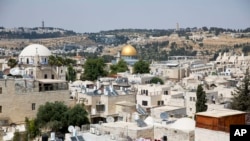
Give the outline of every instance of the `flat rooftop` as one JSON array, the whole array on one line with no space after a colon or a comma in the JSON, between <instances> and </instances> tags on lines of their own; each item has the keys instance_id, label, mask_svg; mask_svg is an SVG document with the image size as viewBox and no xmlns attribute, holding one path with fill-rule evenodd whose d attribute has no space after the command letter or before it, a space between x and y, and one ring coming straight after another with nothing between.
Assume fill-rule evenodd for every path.
<instances>
[{"instance_id":1,"label":"flat rooftop","mask_svg":"<svg viewBox=\"0 0 250 141\"><path fill-rule=\"evenodd\" d=\"M64 83L68 81L62 80L48 79L37 79L38 82L45 83Z\"/></svg>"},{"instance_id":2,"label":"flat rooftop","mask_svg":"<svg viewBox=\"0 0 250 141\"><path fill-rule=\"evenodd\" d=\"M122 128L130 130L141 130L148 129L153 127L153 125L148 125L145 127L138 127L136 122L129 122L117 121L119 122L107 123L103 123L102 125L103 127L118 128Z\"/></svg>"},{"instance_id":3,"label":"flat rooftop","mask_svg":"<svg viewBox=\"0 0 250 141\"><path fill-rule=\"evenodd\" d=\"M235 115L242 114L246 114L246 112L234 110L226 109L215 109L217 110L213 110L204 112L196 113L196 115L206 116L211 117L215 117L217 118L222 117Z\"/></svg>"},{"instance_id":4,"label":"flat rooftop","mask_svg":"<svg viewBox=\"0 0 250 141\"><path fill-rule=\"evenodd\" d=\"M186 107L173 106L169 106L167 105L165 106L157 107L153 108L153 110L166 111L170 111L184 108Z\"/></svg>"},{"instance_id":5,"label":"flat rooftop","mask_svg":"<svg viewBox=\"0 0 250 141\"><path fill-rule=\"evenodd\" d=\"M136 106L136 104L131 102L126 101L122 101L120 102L116 102L115 104L117 105L129 107Z\"/></svg>"}]
</instances>

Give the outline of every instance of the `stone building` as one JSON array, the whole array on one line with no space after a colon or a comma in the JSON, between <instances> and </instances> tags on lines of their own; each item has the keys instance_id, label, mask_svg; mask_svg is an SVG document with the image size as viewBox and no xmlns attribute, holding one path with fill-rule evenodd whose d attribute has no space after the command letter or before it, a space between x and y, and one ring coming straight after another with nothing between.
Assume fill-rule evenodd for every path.
<instances>
[{"instance_id":1,"label":"stone building","mask_svg":"<svg viewBox=\"0 0 250 141\"><path fill-rule=\"evenodd\" d=\"M116 121L118 120L131 121L132 115L136 110L136 104L135 96L134 92L130 89L130 85L128 85L128 80L125 78L118 78L114 80L113 78L107 78L105 79L101 78L96 82L98 83L94 83L89 81L81 81L83 82L78 81L78 84L70 86L75 89L72 92L79 103L84 103L87 110L90 113L89 116L91 123L99 123L99 121L106 122L107 118L110 117Z\"/></svg>"},{"instance_id":2,"label":"stone building","mask_svg":"<svg viewBox=\"0 0 250 141\"><path fill-rule=\"evenodd\" d=\"M20 124L24 123L26 117L30 118L34 118L40 105L44 105L47 102L63 101L66 105L70 105L68 86L67 82L62 80L53 80L45 79L41 80L25 79L2 79L0 82L0 126L7 126L11 124L11 123Z\"/></svg>"},{"instance_id":3,"label":"stone building","mask_svg":"<svg viewBox=\"0 0 250 141\"><path fill-rule=\"evenodd\" d=\"M137 93L136 97L137 103L138 104L147 109L149 109L153 107L165 105L169 100L171 98L170 93L170 87L166 85L154 84L148 84L144 85L137 85Z\"/></svg>"},{"instance_id":4,"label":"stone building","mask_svg":"<svg viewBox=\"0 0 250 141\"><path fill-rule=\"evenodd\" d=\"M55 66L51 66L49 63L49 57L52 55L50 50L46 47L42 45L38 44L31 44L23 49L18 58L18 67L11 69L10 72L13 75L21 75L26 78L41 79L56 79L65 80L66 78L66 67L62 66L61 67Z\"/></svg>"},{"instance_id":5,"label":"stone building","mask_svg":"<svg viewBox=\"0 0 250 141\"><path fill-rule=\"evenodd\" d=\"M20 54L18 59L19 63L17 67L10 69L10 74L13 76L9 76L0 79L0 126L7 126L12 123L19 124L24 123L25 117L34 118L40 105L43 105L47 102L51 102L60 101L64 102L68 106L72 104L69 98L68 83L65 79L65 67L60 67L50 66L48 62L49 62L49 57L52 53L45 46L37 44L33 44L24 48Z\"/></svg>"},{"instance_id":6,"label":"stone building","mask_svg":"<svg viewBox=\"0 0 250 141\"><path fill-rule=\"evenodd\" d=\"M179 119L173 123L169 124L164 124L151 122L147 122L146 120L142 121L140 121L146 125L142 126L139 125L142 125L137 123L139 122L124 122L122 121L118 122L104 123L95 127L93 127L94 129L99 131L99 135L103 136L110 136L111 141L112 140L141 140L139 139L151 140L151 141L155 140L168 141L166 140L177 141L194 141L194 137L195 121L189 118L183 118ZM91 133L95 134L95 131Z\"/></svg>"}]
</instances>

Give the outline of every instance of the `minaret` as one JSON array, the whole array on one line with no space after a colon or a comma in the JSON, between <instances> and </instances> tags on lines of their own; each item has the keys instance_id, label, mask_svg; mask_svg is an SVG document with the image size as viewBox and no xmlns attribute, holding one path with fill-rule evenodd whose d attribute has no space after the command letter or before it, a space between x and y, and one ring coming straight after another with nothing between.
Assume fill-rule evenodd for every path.
<instances>
[{"instance_id":1,"label":"minaret","mask_svg":"<svg viewBox=\"0 0 250 141\"><path fill-rule=\"evenodd\" d=\"M36 53L34 57L34 60L33 65L36 67L33 67L33 75L36 80L37 78L37 76L39 76L38 72L39 74L39 69L38 68L40 64L39 59L38 48L36 48Z\"/></svg>"},{"instance_id":2,"label":"minaret","mask_svg":"<svg viewBox=\"0 0 250 141\"><path fill-rule=\"evenodd\" d=\"M118 51L116 59L116 63L118 63L121 59L121 55L120 51Z\"/></svg>"},{"instance_id":3,"label":"minaret","mask_svg":"<svg viewBox=\"0 0 250 141\"><path fill-rule=\"evenodd\" d=\"M181 30L179 28L179 23L177 21L176 26L176 31L177 31Z\"/></svg>"},{"instance_id":4,"label":"minaret","mask_svg":"<svg viewBox=\"0 0 250 141\"><path fill-rule=\"evenodd\" d=\"M34 63L37 67L38 66L40 62L39 61L38 49L36 47L36 54L34 59Z\"/></svg>"},{"instance_id":5,"label":"minaret","mask_svg":"<svg viewBox=\"0 0 250 141\"><path fill-rule=\"evenodd\" d=\"M42 22L42 29L44 29L44 19Z\"/></svg>"}]
</instances>

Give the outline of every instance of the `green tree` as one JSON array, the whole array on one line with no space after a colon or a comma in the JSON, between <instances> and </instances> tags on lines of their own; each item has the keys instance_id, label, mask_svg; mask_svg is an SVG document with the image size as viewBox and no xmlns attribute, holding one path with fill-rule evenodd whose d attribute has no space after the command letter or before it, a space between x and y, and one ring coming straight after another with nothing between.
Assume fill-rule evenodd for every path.
<instances>
[{"instance_id":1,"label":"green tree","mask_svg":"<svg viewBox=\"0 0 250 141\"><path fill-rule=\"evenodd\" d=\"M69 81L75 81L76 79L76 72L73 67L72 65L69 65L67 69L66 80Z\"/></svg>"},{"instance_id":2,"label":"green tree","mask_svg":"<svg viewBox=\"0 0 250 141\"><path fill-rule=\"evenodd\" d=\"M7 63L8 66L12 68L14 68L18 63L18 61L16 59L12 58L10 58Z\"/></svg>"},{"instance_id":3,"label":"green tree","mask_svg":"<svg viewBox=\"0 0 250 141\"><path fill-rule=\"evenodd\" d=\"M204 90L203 89L202 85L198 85L196 93L197 98L196 103L196 113L198 112L202 112L207 110L206 99L206 94Z\"/></svg>"},{"instance_id":4,"label":"green tree","mask_svg":"<svg viewBox=\"0 0 250 141\"><path fill-rule=\"evenodd\" d=\"M117 74L119 72L124 72L128 70L129 70L126 62L122 59L120 60L118 60L120 61L116 64L110 66L111 72L111 74Z\"/></svg>"},{"instance_id":5,"label":"green tree","mask_svg":"<svg viewBox=\"0 0 250 141\"><path fill-rule=\"evenodd\" d=\"M81 80L88 80L92 81L96 80L99 76L107 76L108 72L104 69L106 65L105 64L103 59L102 58L98 58L96 59L87 59L87 60L83 66L84 70L84 72L81 76Z\"/></svg>"},{"instance_id":6,"label":"green tree","mask_svg":"<svg viewBox=\"0 0 250 141\"><path fill-rule=\"evenodd\" d=\"M158 84L158 81L161 85L165 83L164 82L161 78L156 77L153 77L150 81L150 83Z\"/></svg>"},{"instance_id":7,"label":"green tree","mask_svg":"<svg viewBox=\"0 0 250 141\"><path fill-rule=\"evenodd\" d=\"M74 65L72 66L76 65L76 60L70 59L71 58L67 58L65 59L64 60L64 65L69 66L70 65Z\"/></svg>"},{"instance_id":8,"label":"green tree","mask_svg":"<svg viewBox=\"0 0 250 141\"><path fill-rule=\"evenodd\" d=\"M250 46L245 46L242 48L242 52L247 55L250 51Z\"/></svg>"},{"instance_id":9,"label":"green tree","mask_svg":"<svg viewBox=\"0 0 250 141\"><path fill-rule=\"evenodd\" d=\"M56 57L52 55L51 56L50 54L49 59L48 61L49 65L53 66L56 65L57 60L56 62Z\"/></svg>"},{"instance_id":10,"label":"green tree","mask_svg":"<svg viewBox=\"0 0 250 141\"><path fill-rule=\"evenodd\" d=\"M60 56L56 56L56 64L55 62L56 66L60 66L58 67L65 65L65 61L64 58L63 58Z\"/></svg>"},{"instance_id":11,"label":"green tree","mask_svg":"<svg viewBox=\"0 0 250 141\"><path fill-rule=\"evenodd\" d=\"M102 57L105 63L108 63L115 59L115 57L110 55L103 55Z\"/></svg>"},{"instance_id":12,"label":"green tree","mask_svg":"<svg viewBox=\"0 0 250 141\"><path fill-rule=\"evenodd\" d=\"M14 134L13 141L20 141L21 140L21 136L20 132L15 132Z\"/></svg>"},{"instance_id":13,"label":"green tree","mask_svg":"<svg viewBox=\"0 0 250 141\"><path fill-rule=\"evenodd\" d=\"M149 63L145 61L141 60L140 60L134 64L133 69L133 73L138 73L142 74L145 73L149 73L150 69L149 67Z\"/></svg>"},{"instance_id":14,"label":"green tree","mask_svg":"<svg viewBox=\"0 0 250 141\"><path fill-rule=\"evenodd\" d=\"M39 129L40 128L44 129L48 131L63 132L63 133L67 132L67 129L69 125L75 125L80 126L84 124L88 124L89 122L88 118L88 114L84 106L80 105L77 105L72 108L67 107L63 102L57 102L51 103L53 102L48 102L44 105L41 105L38 110L38 112L35 120L27 122L29 126L28 130L30 134L34 133L38 133L39 132L34 132L37 128Z\"/></svg>"},{"instance_id":15,"label":"green tree","mask_svg":"<svg viewBox=\"0 0 250 141\"><path fill-rule=\"evenodd\" d=\"M65 113L68 109L68 108L64 103L60 102L53 102L55 103L46 102L46 104L45 105L41 105L38 110L37 116L36 118L38 126L39 127L52 130L53 131L58 131L67 126L64 122L65 118Z\"/></svg>"},{"instance_id":16,"label":"green tree","mask_svg":"<svg viewBox=\"0 0 250 141\"><path fill-rule=\"evenodd\" d=\"M80 126L84 124L89 124L88 114L86 110L85 109L84 105L82 105L78 104L73 107L74 108L69 109L66 115L67 115L67 121L66 121L68 125Z\"/></svg>"},{"instance_id":17,"label":"green tree","mask_svg":"<svg viewBox=\"0 0 250 141\"><path fill-rule=\"evenodd\" d=\"M249 67L246 71L244 79L241 81L241 85L236 87L236 88L235 92L232 93L233 97L231 105L232 107L232 109L243 111L245 111L249 112L250 110L250 90L249 86L250 82L249 82L250 80Z\"/></svg>"},{"instance_id":18,"label":"green tree","mask_svg":"<svg viewBox=\"0 0 250 141\"><path fill-rule=\"evenodd\" d=\"M30 120L27 118L25 118L26 130L26 134L27 134L29 139L33 139L40 134L40 131L36 120L34 119Z\"/></svg>"},{"instance_id":19,"label":"green tree","mask_svg":"<svg viewBox=\"0 0 250 141\"><path fill-rule=\"evenodd\" d=\"M49 58L48 63L51 67L51 74L53 74L53 68L56 64L57 60L56 62L56 57L52 55L50 55Z\"/></svg>"}]
</instances>

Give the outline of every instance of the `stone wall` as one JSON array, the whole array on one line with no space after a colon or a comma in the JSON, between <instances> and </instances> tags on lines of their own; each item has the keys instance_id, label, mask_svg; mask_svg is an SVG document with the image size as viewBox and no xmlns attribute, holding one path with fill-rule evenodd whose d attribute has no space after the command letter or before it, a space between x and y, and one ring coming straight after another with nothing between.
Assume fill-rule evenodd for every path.
<instances>
[{"instance_id":1,"label":"stone wall","mask_svg":"<svg viewBox=\"0 0 250 141\"><path fill-rule=\"evenodd\" d=\"M194 141L194 131L183 131L176 129L171 128L166 126L167 125L154 125L154 139L158 139L158 140L162 139L163 136L167 136L167 139L170 141ZM215 140L211 140L209 141L213 141Z\"/></svg>"},{"instance_id":2,"label":"stone wall","mask_svg":"<svg viewBox=\"0 0 250 141\"><path fill-rule=\"evenodd\" d=\"M196 126L195 133L195 141L229 141L230 135L229 137L229 133L224 132L220 131L208 130L209 129L197 128Z\"/></svg>"},{"instance_id":3,"label":"stone wall","mask_svg":"<svg viewBox=\"0 0 250 141\"><path fill-rule=\"evenodd\" d=\"M153 140L154 134L154 127L151 125L150 125L146 127L137 127L136 123L135 123L117 122L115 123L108 123L102 124L102 125L99 130L104 134L104 133L108 133L113 136L115 136L116 139L121 138L127 137L133 140L133 141L140 138L144 138L151 139ZM118 124L120 125L117 125Z\"/></svg>"},{"instance_id":4,"label":"stone wall","mask_svg":"<svg viewBox=\"0 0 250 141\"><path fill-rule=\"evenodd\" d=\"M4 81L0 81L0 86L2 89L2 94L0 94L0 106L2 106L2 113L0 113L0 118L9 118L9 122L18 124L19 123L23 123L26 117L30 118L34 118L40 105L44 105L47 102L63 101L66 105L72 105L72 101L70 101L69 96L69 92L68 90L37 92L16 93L15 90L15 84L14 80L2 80Z\"/></svg>"}]
</instances>

